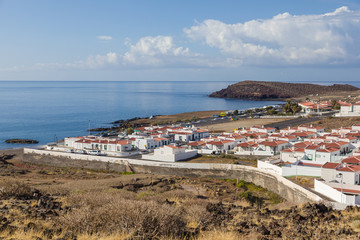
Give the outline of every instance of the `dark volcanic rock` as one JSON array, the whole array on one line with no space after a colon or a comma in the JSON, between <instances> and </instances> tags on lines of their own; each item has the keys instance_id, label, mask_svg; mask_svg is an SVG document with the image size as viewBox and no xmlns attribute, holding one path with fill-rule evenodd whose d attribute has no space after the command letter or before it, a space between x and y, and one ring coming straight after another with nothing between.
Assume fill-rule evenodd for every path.
<instances>
[{"instance_id":1,"label":"dark volcanic rock","mask_svg":"<svg viewBox=\"0 0 360 240\"><path fill-rule=\"evenodd\" d=\"M249 99L257 100L274 99L287 99L291 98L307 96L313 94L330 94L336 92L355 91L360 90L359 88L346 84L336 84L329 86L318 85L314 84L294 83L273 82L257 81L245 81L230 85L225 89L211 93L210 97L228 98Z\"/></svg>"},{"instance_id":2,"label":"dark volcanic rock","mask_svg":"<svg viewBox=\"0 0 360 240\"><path fill-rule=\"evenodd\" d=\"M25 144L35 144L40 143L36 140L30 139L9 139L4 142L8 143L12 143Z\"/></svg>"}]
</instances>

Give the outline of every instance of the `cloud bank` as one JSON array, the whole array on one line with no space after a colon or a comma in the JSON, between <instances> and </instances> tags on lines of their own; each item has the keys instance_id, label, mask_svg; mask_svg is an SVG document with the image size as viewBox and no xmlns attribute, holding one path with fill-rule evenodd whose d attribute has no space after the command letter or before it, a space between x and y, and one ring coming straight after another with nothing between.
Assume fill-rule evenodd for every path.
<instances>
[{"instance_id":1,"label":"cloud bank","mask_svg":"<svg viewBox=\"0 0 360 240\"><path fill-rule=\"evenodd\" d=\"M345 67L360 66L360 15L360 11L353 11L346 7L341 7L332 12L315 15L292 15L286 12L275 16L269 19L259 19L231 24L212 19L205 20L182 30L185 35L185 40L163 35L142 37L135 44L126 39L125 45L127 49L122 52L112 51L105 54L90 56L84 60L71 63L54 63L36 64L33 69L55 68L62 69L101 69L114 68L118 69L133 68L192 68L225 67L230 68L242 66L251 66L264 67L268 66L283 67L289 66L293 67L314 66L332 67L336 66ZM178 42L187 42L191 41L191 47L180 46ZM112 40L112 36L96 36L102 40ZM23 68L12 67L14 68L0 68L0 71L14 70ZM202 48L196 48L198 44L203 44ZM206 48L212 48L211 52L206 50Z\"/></svg>"},{"instance_id":2,"label":"cloud bank","mask_svg":"<svg viewBox=\"0 0 360 240\"><path fill-rule=\"evenodd\" d=\"M337 9L333 12L319 15L302 15L298 16L285 13L277 15L270 19L261 19L248 21L243 23L227 24L217 20L208 19L189 28L183 29L187 36L194 41L200 41L210 47L219 49L222 54L237 60L243 64L258 65L308 65L312 64L321 65L339 65L359 63L360 51L358 47L360 43L360 11L350 11L347 7L342 7Z\"/></svg>"}]
</instances>

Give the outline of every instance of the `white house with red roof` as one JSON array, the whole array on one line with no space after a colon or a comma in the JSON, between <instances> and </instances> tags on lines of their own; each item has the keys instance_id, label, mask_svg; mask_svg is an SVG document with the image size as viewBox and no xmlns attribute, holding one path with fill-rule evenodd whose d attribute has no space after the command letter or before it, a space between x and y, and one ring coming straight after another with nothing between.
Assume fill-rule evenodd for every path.
<instances>
[{"instance_id":1,"label":"white house with red roof","mask_svg":"<svg viewBox=\"0 0 360 240\"><path fill-rule=\"evenodd\" d=\"M267 134L271 133L275 133L276 131L276 129L272 127L256 126L252 126L251 128L250 126L250 131L255 132L267 133Z\"/></svg>"},{"instance_id":2,"label":"white house with red roof","mask_svg":"<svg viewBox=\"0 0 360 240\"><path fill-rule=\"evenodd\" d=\"M354 165L350 164L344 165L340 163L327 163L322 166L322 170L321 177L323 179L327 182L337 181L338 182L343 181L343 184L359 185L360 183L360 165ZM341 176L342 180L338 177Z\"/></svg>"},{"instance_id":3,"label":"white house with red roof","mask_svg":"<svg viewBox=\"0 0 360 240\"><path fill-rule=\"evenodd\" d=\"M170 144L171 142L169 138L159 137L148 137L140 136L142 137L132 138L132 145L136 148L142 150L148 150L155 149L155 148Z\"/></svg>"},{"instance_id":4,"label":"white house with red roof","mask_svg":"<svg viewBox=\"0 0 360 240\"><path fill-rule=\"evenodd\" d=\"M154 153L146 154L142 155L142 159L167 162L174 162L187 159L194 157L198 154L196 150L188 150L184 147L182 146L170 145L166 145L161 147L154 150Z\"/></svg>"},{"instance_id":5,"label":"white house with red roof","mask_svg":"<svg viewBox=\"0 0 360 240\"><path fill-rule=\"evenodd\" d=\"M299 105L300 106L302 107L302 112L309 114L317 113L331 110L331 102L328 101L324 102L317 103L309 101L305 102L300 102Z\"/></svg>"},{"instance_id":6,"label":"white house with red roof","mask_svg":"<svg viewBox=\"0 0 360 240\"><path fill-rule=\"evenodd\" d=\"M206 142L206 145L208 149L215 152L216 153L225 153L228 151L233 150L236 145L236 142L231 140L222 140L220 141L212 141Z\"/></svg>"},{"instance_id":7,"label":"white house with red roof","mask_svg":"<svg viewBox=\"0 0 360 240\"><path fill-rule=\"evenodd\" d=\"M301 131L303 132L295 132L290 135L297 137L298 141L303 141L307 139L308 138L316 137L317 135L317 133L315 132L305 131Z\"/></svg>"},{"instance_id":8,"label":"white house with red roof","mask_svg":"<svg viewBox=\"0 0 360 240\"><path fill-rule=\"evenodd\" d=\"M285 141L272 141L266 140L268 141L262 141L257 143L253 141L249 142L239 143L235 149L235 154L241 155L245 155L266 156L273 156L280 153L280 151L290 146L289 142Z\"/></svg>"},{"instance_id":9,"label":"white house with red roof","mask_svg":"<svg viewBox=\"0 0 360 240\"><path fill-rule=\"evenodd\" d=\"M345 117L356 116L360 116L360 102L354 103L355 104L345 102L341 102L339 101L340 106L340 110L339 113L335 114L336 117Z\"/></svg>"},{"instance_id":10,"label":"white house with red roof","mask_svg":"<svg viewBox=\"0 0 360 240\"><path fill-rule=\"evenodd\" d=\"M133 150L132 142L128 140L122 140L109 138L97 137L91 136L93 137L84 137L66 138L64 139L64 143L65 147L68 147L77 150L99 150L103 152L108 154L113 155L116 153L123 152L127 152Z\"/></svg>"},{"instance_id":11,"label":"white house with red roof","mask_svg":"<svg viewBox=\"0 0 360 240\"><path fill-rule=\"evenodd\" d=\"M345 161L349 162L345 164L339 163L328 163L324 164L321 168L321 180L315 179L314 182L314 189L318 192L337 202L341 203L345 205L360 205L360 165L355 165L351 164L352 160L350 158Z\"/></svg>"}]
</instances>

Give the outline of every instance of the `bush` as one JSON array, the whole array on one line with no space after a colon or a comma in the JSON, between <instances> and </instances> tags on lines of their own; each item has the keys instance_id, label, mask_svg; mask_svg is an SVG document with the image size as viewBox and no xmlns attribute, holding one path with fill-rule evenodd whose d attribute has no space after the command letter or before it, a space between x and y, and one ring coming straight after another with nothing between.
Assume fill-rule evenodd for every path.
<instances>
[{"instance_id":1,"label":"bush","mask_svg":"<svg viewBox=\"0 0 360 240\"><path fill-rule=\"evenodd\" d=\"M10 198L23 199L31 198L32 196L32 191L31 187L24 183L16 180L5 180L0 183L0 199L6 199Z\"/></svg>"},{"instance_id":2,"label":"bush","mask_svg":"<svg viewBox=\"0 0 360 240\"><path fill-rule=\"evenodd\" d=\"M78 202L78 206L70 212L59 218L59 224L67 231L78 233L84 233L103 232L107 234L112 233L130 233L135 237L146 239L152 239L161 236L168 236L173 235L180 236L184 235L186 228L186 224L184 220L182 212L178 209L167 204L162 204L152 200L137 200L125 199L114 194L103 194L100 198L95 193L82 196L84 198L82 202Z\"/></svg>"}]
</instances>

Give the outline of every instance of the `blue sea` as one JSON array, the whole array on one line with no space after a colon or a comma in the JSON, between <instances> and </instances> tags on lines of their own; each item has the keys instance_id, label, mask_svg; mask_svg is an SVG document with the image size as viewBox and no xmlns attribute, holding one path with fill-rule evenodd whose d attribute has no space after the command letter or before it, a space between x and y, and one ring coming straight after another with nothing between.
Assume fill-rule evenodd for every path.
<instances>
[{"instance_id":1,"label":"blue sea","mask_svg":"<svg viewBox=\"0 0 360 240\"><path fill-rule=\"evenodd\" d=\"M211 110L242 110L250 108L276 104L281 103L277 101L250 101L229 99L211 98L207 96L212 92L224 88L235 82L161 82L151 81L137 82L133 81L111 82L92 82L80 81L76 82L36 81L1 81L0 86L0 149L23 147L23 145L5 143L5 139L16 138L26 138L38 140L40 146L70 136L86 135L90 124L91 128L110 126L111 122L121 119L127 119L135 117L147 117L154 115L174 114L184 112ZM359 86L360 84L350 83Z\"/></svg>"}]
</instances>

